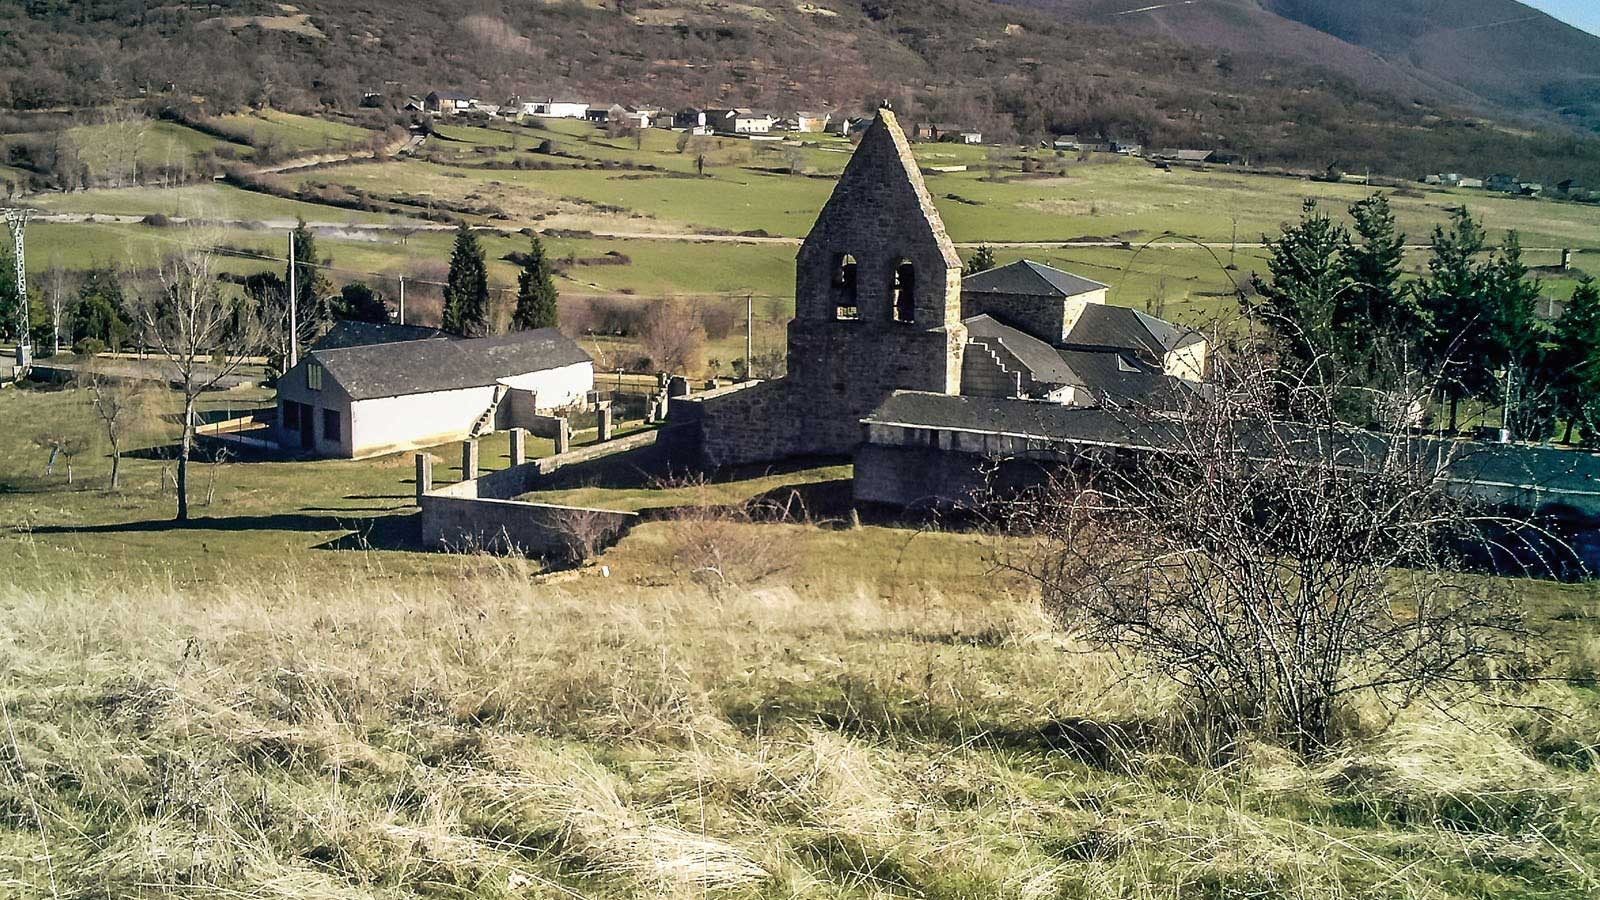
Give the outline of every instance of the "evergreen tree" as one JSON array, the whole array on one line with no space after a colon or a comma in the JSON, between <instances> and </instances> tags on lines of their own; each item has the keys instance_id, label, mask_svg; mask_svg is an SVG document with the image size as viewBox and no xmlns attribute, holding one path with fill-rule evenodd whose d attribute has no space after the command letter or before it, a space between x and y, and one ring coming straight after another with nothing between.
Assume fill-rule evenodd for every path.
<instances>
[{"instance_id":1,"label":"evergreen tree","mask_svg":"<svg viewBox=\"0 0 1600 900\"><path fill-rule=\"evenodd\" d=\"M1337 306L1347 285L1342 254L1350 241L1346 230L1319 209L1315 200L1306 200L1299 224L1286 226L1277 240L1268 240L1270 281L1254 275L1253 284L1263 302L1261 313L1280 338L1286 355L1297 362L1307 377L1330 382L1338 369L1340 344L1336 327Z\"/></svg>"},{"instance_id":2,"label":"evergreen tree","mask_svg":"<svg viewBox=\"0 0 1600 900\"><path fill-rule=\"evenodd\" d=\"M1572 443L1574 426L1581 429L1585 446L1600 446L1600 285L1586 277L1576 288L1554 330L1551 368L1556 374L1556 401L1558 414L1565 420L1564 443Z\"/></svg>"},{"instance_id":3,"label":"evergreen tree","mask_svg":"<svg viewBox=\"0 0 1600 900\"><path fill-rule=\"evenodd\" d=\"M323 333L331 326L333 318L331 285L320 268L330 263L332 259L320 259L317 255L315 235L303 220L299 220L292 234L294 253L295 312L301 343L306 344ZM291 280L286 266L285 284Z\"/></svg>"},{"instance_id":4,"label":"evergreen tree","mask_svg":"<svg viewBox=\"0 0 1600 900\"><path fill-rule=\"evenodd\" d=\"M357 321L384 324L389 322L388 308L381 296L370 287L362 282L351 282L342 287L336 312L339 318Z\"/></svg>"},{"instance_id":5,"label":"evergreen tree","mask_svg":"<svg viewBox=\"0 0 1600 900\"><path fill-rule=\"evenodd\" d=\"M1415 351L1422 334L1422 317L1413 295L1401 287L1405 236L1397 230L1394 214L1386 197L1378 193L1349 207L1355 237L1344 252L1346 274L1350 283L1339 298L1334 318L1342 354L1349 363L1360 366L1368 383L1378 385L1393 384L1401 366L1416 365Z\"/></svg>"},{"instance_id":6,"label":"evergreen tree","mask_svg":"<svg viewBox=\"0 0 1600 900\"><path fill-rule=\"evenodd\" d=\"M986 244L982 244L967 265L966 274L970 275L990 270L996 267L997 263L993 250Z\"/></svg>"},{"instance_id":7,"label":"evergreen tree","mask_svg":"<svg viewBox=\"0 0 1600 900\"><path fill-rule=\"evenodd\" d=\"M1490 321L1489 356L1482 363L1495 376L1500 400L1506 404L1503 421L1514 437L1526 440L1544 440L1552 426L1556 408L1556 376L1550 365L1550 345L1547 326L1537 316L1537 303L1542 289L1523 262L1519 236L1515 231L1508 233L1504 248L1487 268L1485 283Z\"/></svg>"},{"instance_id":8,"label":"evergreen tree","mask_svg":"<svg viewBox=\"0 0 1600 900\"><path fill-rule=\"evenodd\" d=\"M1486 267L1476 260L1485 247L1485 232L1465 207L1453 210L1449 227L1435 226L1428 275L1417 287L1416 300L1428 327L1422 342L1425 366L1439 381L1440 389L1449 407L1449 431L1457 430L1458 408L1461 400L1483 395L1493 387L1493 376L1485 361L1493 356L1493 327L1485 294Z\"/></svg>"},{"instance_id":9,"label":"evergreen tree","mask_svg":"<svg viewBox=\"0 0 1600 900\"><path fill-rule=\"evenodd\" d=\"M532 235L529 252L524 260L518 280L518 296L512 320L512 330L527 330L556 327L558 323L558 294L552 278L551 268L540 239L537 235Z\"/></svg>"},{"instance_id":10,"label":"evergreen tree","mask_svg":"<svg viewBox=\"0 0 1600 900\"><path fill-rule=\"evenodd\" d=\"M15 340L20 323L19 295L14 272L14 256L10 250L9 240L0 248L0 336L8 340Z\"/></svg>"},{"instance_id":11,"label":"evergreen tree","mask_svg":"<svg viewBox=\"0 0 1600 900\"><path fill-rule=\"evenodd\" d=\"M72 325L70 333L73 344L86 340L97 340L113 350L120 348L129 330L124 315L126 304L120 281L115 271L109 268L95 268L86 273L79 289L77 303L71 317Z\"/></svg>"},{"instance_id":12,"label":"evergreen tree","mask_svg":"<svg viewBox=\"0 0 1600 900\"><path fill-rule=\"evenodd\" d=\"M457 230L444 297L443 326L445 330L463 336L474 337L487 335L489 328L487 271L484 253L474 233L462 222Z\"/></svg>"}]
</instances>

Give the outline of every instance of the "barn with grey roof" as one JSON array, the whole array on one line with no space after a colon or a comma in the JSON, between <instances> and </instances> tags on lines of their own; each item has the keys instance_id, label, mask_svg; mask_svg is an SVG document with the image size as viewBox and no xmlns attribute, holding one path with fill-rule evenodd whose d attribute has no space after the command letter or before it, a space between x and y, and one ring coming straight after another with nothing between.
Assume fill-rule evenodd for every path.
<instances>
[{"instance_id":1,"label":"barn with grey roof","mask_svg":"<svg viewBox=\"0 0 1600 900\"><path fill-rule=\"evenodd\" d=\"M592 359L576 342L552 328L474 339L435 335L400 341L382 340L398 331L346 329L332 345L317 345L279 380L278 442L282 447L309 455L358 458L479 436L502 427L524 427L542 413L586 404L594 386Z\"/></svg>"}]
</instances>

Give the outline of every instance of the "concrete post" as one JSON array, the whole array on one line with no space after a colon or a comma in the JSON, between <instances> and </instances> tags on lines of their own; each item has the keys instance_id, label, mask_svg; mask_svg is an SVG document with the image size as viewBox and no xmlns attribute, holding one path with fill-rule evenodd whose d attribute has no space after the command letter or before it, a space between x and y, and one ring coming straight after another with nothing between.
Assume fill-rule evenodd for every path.
<instances>
[{"instance_id":1,"label":"concrete post","mask_svg":"<svg viewBox=\"0 0 1600 900\"><path fill-rule=\"evenodd\" d=\"M598 410L598 440L603 443L611 440L613 436L613 412L610 403L601 406Z\"/></svg>"},{"instance_id":2,"label":"concrete post","mask_svg":"<svg viewBox=\"0 0 1600 900\"><path fill-rule=\"evenodd\" d=\"M554 439L555 443L555 454L560 455L568 452L570 448L570 424L567 418L563 417L558 419L557 431Z\"/></svg>"},{"instance_id":3,"label":"concrete post","mask_svg":"<svg viewBox=\"0 0 1600 900\"><path fill-rule=\"evenodd\" d=\"M427 452L415 454L415 466L416 498L419 506L424 495L432 490L432 458Z\"/></svg>"},{"instance_id":4,"label":"concrete post","mask_svg":"<svg viewBox=\"0 0 1600 900\"><path fill-rule=\"evenodd\" d=\"M1572 249L1563 249L1561 252L1561 259L1560 266L1562 271L1570 271L1571 267L1572 253Z\"/></svg>"},{"instance_id":5,"label":"concrete post","mask_svg":"<svg viewBox=\"0 0 1600 900\"><path fill-rule=\"evenodd\" d=\"M510 456L512 466L520 466L526 462L526 439L527 433L525 429L518 427L509 430Z\"/></svg>"},{"instance_id":6,"label":"concrete post","mask_svg":"<svg viewBox=\"0 0 1600 900\"><path fill-rule=\"evenodd\" d=\"M470 480L476 478L479 468L479 445L477 439L467 439L462 442L462 462L463 480Z\"/></svg>"}]
</instances>

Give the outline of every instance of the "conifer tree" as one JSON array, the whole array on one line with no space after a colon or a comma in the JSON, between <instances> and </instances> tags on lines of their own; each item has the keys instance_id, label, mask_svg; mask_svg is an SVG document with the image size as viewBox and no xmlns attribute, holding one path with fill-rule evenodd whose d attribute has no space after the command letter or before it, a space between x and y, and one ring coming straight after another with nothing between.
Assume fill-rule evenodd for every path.
<instances>
[{"instance_id":1,"label":"conifer tree","mask_svg":"<svg viewBox=\"0 0 1600 900\"><path fill-rule=\"evenodd\" d=\"M475 337L487 335L489 331L487 268L483 251L475 234L463 222L457 230L444 297L443 326L445 330L462 336Z\"/></svg>"},{"instance_id":2,"label":"conifer tree","mask_svg":"<svg viewBox=\"0 0 1600 900\"><path fill-rule=\"evenodd\" d=\"M1504 424L1515 438L1541 441L1548 435L1556 410L1556 377L1550 366L1548 327L1537 317L1537 305L1541 288L1523 261L1519 237L1515 231L1508 233L1504 247L1487 269L1486 286L1490 319L1490 354L1483 362L1497 381L1498 399L1505 403Z\"/></svg>"},{"instance_id":3,"label":"conifer tree","mask_svg":"<svg viewBox=\"0 0 1600 900\"><path fill-rule=\"evenodd\" d=\"M1486 267L1476 259L1485 247L1485 232L1465 207L1453 210L1449 227L1434 227L1429 273L1417 288L1417 303L1428 325L1423 342L1425 367L1437 378L1449 409L1448 429L1453 432L1458 426L1460 401L1484 394L1493 387L1493 376L1485 361L1493 357L1493 324L1485 291Z\"/></svg>"},{"instance_id":4,"label":"conifer tree","mask_svg":"<svg viewBox=\"0 0 1600 900\"><path fill-rule=\"evenodd\" d=\"M531 238L529 251L524 260L518 280L518 296L512 320L512 330L528 330L557 327L558 322L558 294L554 284L550 265L539 237L535 234Z\"/></svg>"},{"instance_id":5,"label":"conifer tree","mask_svg":"<svg viewBox=\"0 0 1600 900\"><path fill-rule=\"evenodd\" d=\"M1572 443L1574 427L1580 428L1584 445L1592 447L1600 445L1600 287L1592 278L1585 278L1576 288L1554 330L1551 368L1557 373L1556 392L1558 414L1565 420L1563 443Z\"/></svg>"},{"instance_id":6,"label":"conifer tree","mask_svg":"<svg viewBox=\"0 0 1600 900\"><path fill-rule=\"evenodd\" d=\"M993 250L986 244L982 244L967 265L966 274L975 274L996 268L997 262Z\"/></svg>"},{"instance_id":7,"label":"conifer tree","mask_svg":"<svg viewBox=\"0 0 1600 900\"><path fill-rule=\"evenodd\" d=\"M1333 379L1340 349L1336 324L1337 306L1347 285L1342 254L1349 242L1348 231L1319 209L1315 200L1306 200L1299 224L1287 226L1276 240L1268 240L1270 280L1255 276L1252 284L1264 302L1260 311L1283 343L1285 352L1300 364L1300 370L1327 383Z\"/></svg>"},{"instance_id":8,"label":"conifer tree","mask_svg":"<svg viewBox=\"0 0 1600 900\"><path fill-rule=\"evenodd\" d=\"M321 267L327 265L331 260L318 258L315 235L304 220L298 220L292 235L295 262L293 266L295 291L294 303L300 342L304 346L331 327L333 316L331 297L332 288ZM290 282L289 267L285 268L285 284Z\"/></svg>"},{"instance_id":9,"label":"conifer tree","mask_svg":"<svg viewBox=\"0 0 1600 900\"><path fill-rule=\"evenodd\" d=\"M1398 231L1393 212L1385 195L1377 194L1353 204L1348 210L1353 221L1353 238L1343 255L1349 284L1340 297L1334 317L1342 354L1351 365L1360 366L1368 381L1381 384L1389 380L1389 374L1378 369L1415 364L1414 350L1422 334L1422 317L1414 296L1401 285L1405 236Z\"/></svg>"}]
</instances>

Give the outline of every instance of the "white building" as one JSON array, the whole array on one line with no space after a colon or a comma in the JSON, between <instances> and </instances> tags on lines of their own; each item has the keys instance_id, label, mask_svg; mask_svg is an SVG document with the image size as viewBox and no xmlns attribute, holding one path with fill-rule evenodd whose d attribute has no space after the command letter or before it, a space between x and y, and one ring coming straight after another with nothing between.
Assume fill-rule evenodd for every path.
<instances>
[{"instance_id":1,"label":"white building","mask_svg":"<svg viewBox=\"0 0 1600 900\"><path fill-rule=\"evenodd\" d=\"M566 100L548 99L544 101L534 101L521 104L521 114L539 118L571 118L584 119L589 111L589 103Z\"/></svg>"},{"instance_id":2,"label":"white building","mask_svg":"<svg viewBox=\"0 0 1600 900\"><path fill-rule=\"evenodd\" d=\"M477 339L423 339L312 350L279 380L278 444L316 456L359 458L465 439L504 427L526 427L536 414L583 404L594 387L592 359L574 341L552 328Z\"/></svg>"},{"instance_id":3,"label":"white building","mask_svg":"<svg viewBox=\"0 0 1600 900\"><path fill-rule=\"evenodd\" d=\"M755 112L748 108L705 109L706 125L719 134L766 134L771 132L777 120L771 115Z\"/></svg>"}]
</instances>

